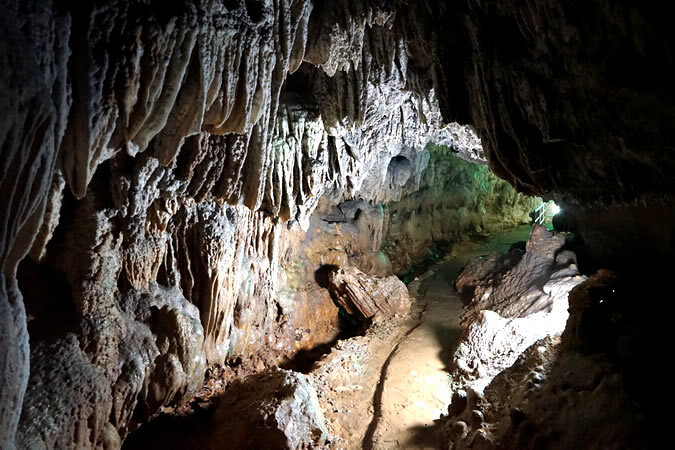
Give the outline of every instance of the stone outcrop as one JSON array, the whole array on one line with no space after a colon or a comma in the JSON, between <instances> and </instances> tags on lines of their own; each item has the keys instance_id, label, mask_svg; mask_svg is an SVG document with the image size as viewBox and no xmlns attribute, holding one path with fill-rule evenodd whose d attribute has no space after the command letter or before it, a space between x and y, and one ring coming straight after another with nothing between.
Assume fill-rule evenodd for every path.
<instances>
[{"instance_id":1,"label":"stone outcrop","mask_svg":"<svg viewBox=\"0 0 675 450\"><path fill-rule=\"evenodd\" d=\"M344 308L346 312L355 316L362 321L372 320L377 321L384 320L393 316L406 314L410 308L410 302L406 286L395 275L384 278L370 277L353 267L341 268L335 267L327 273L328 289L340 305Z\"/></svg>"},{"instance_id":2,"label":"stone outcrop","mask_svg":"<svg viewBox=\"0 0 675 450\"><path fill-rule=\"evenodd\" d=\"M223 398L219 399L217 408L211 421L211 430L203 448L211 449L232 448L257 448L280 449L321 448L329 438L314 386L308 377L300 373L278 369L272 370L247 378L231 386Z\"/></svg>"},{"instance_id":3,"label":"stone outcrop","mask_svg":"<svg viewBox=\"0 0 675 450\"><path fill-rule=\"evenodd\" d=\"M453 384L458 388L470 387L480 393L495 375L512 365L521 354L536 341L545 337L560 335L565 328L568 316L568 292L587 279L578 272L574 253L568 250L561 250L565 243L564 235L551 233L541 226L534 225L524 254L518 255L519 250L515 249L503 255L493 255L471 261L457 278L456 285L460 294L472 298L462 313L461 323L464 329L452 358Z\"/></svg>"},{"instance_id":4,"label":"stone outcrop","mask_svg":"<svg viewBox=\"0 0 675 450\"><path fill-rule=\"evenodd\" d=\"M547 292L546 285L549 280L560 278L572 278L577 281L584 279L579 275L575 254L569 250L562 249L565 244L565 238L563 234L548 231L544 226L533 225L530 237L526 244L524 255L517 248L503 255L495 254L471 260L457 278L455 285L461 296L472 298L462 315L462 320L465 324L471 321L478 312L489 308L504 317L523 317L550 307L550 299L545 295L554 290L550 286ZM560 292L555 288L556 295L566 295L567 291Z\"/></svg>"},{"instance_id":5,"label":"stone outcrop","mask_svg":"<svg viewBox=\"0 0 675 450\"><path fill-rule=\"evenodd\" d=\"M654 341L658 332L646 329L647 314L629 303L637 295L654 294L654 288L646 287L637 279L619 277L617 273L603 269L569 292L570 315L562 337L548 337L535 342L521 354L513 364L494 377L482 393L469 388L456 393L441 426L445 448L572 448L579 447L612 448L620 447L649 448L654 445L651 414L659 400L645 393L653 379L652 370L661 370L662 365L658 360L659 350L645 345L646 340ZM651 317L651 325L656 326L662 321ZM651 370L643 370L651 364Z\"/></svg>"},{"instance_id":6,"label":"stone outcrop","mask_svg":"<svg viewBox=\"0 0 675 450\"><path fill-rule=\"evenodd\" d=\"M443 420L442 429L444 448L452 449L483 448L615 448L619 447L646 448L649 440L645 419L626 390L625 376L617 372L610 359L603 356L561 352L559 343L550 337L536 342L523 353L514 364L495 377L482 395L472 391L456 393L449 409L450 415Z\"/></svg>"},{"instance_id":7,"label":"stone outcrop","mask_svg":"<svg viewBox=\"0 0 675 450\"><path fill-rule=\"evenodd\" d=\"M53 445L60 447L88 447L93 436L108 437L120 430L124 434L144 421L163 404L178 402L201 386L205 365L203 349L204 335L197 308L183 297L178 289L162 287L153 282L147 291L130 291L119 300L122 307L120 315L113 319L98 315L98 324L92 317L82 321L81 327L97 327L108 332L83 334L99 338L85 343L77 341L83 337L70 331L57 337L52 335L34 337L31 349L31 372L19 430L20 441L27 447L39 447ZM44 319L38 326L53 329ZM113 430L103 433L111 425Z\"/></svg>"}]
</instances>

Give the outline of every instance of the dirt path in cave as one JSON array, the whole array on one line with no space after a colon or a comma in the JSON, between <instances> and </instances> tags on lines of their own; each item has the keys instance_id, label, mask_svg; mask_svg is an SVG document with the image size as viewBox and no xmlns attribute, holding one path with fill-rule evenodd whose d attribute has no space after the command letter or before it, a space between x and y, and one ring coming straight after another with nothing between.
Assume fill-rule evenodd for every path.
<instances>
[{"instance_id":1,"label":"dirt path in cave","mask_svg":"<svg viewBox=\"0 0 675 450\"><path fill-rule=\"evenodd\" d=\"M516 230L500 234L481 244L465 244L452 256L437 264L409 285L411 295L416 299L410 317L397 319L388 324L382 324L370 330L367 335L344 341L325 358L314 372L315 381L319 388L319 396L332 432L339 437L336 448L390 449L395 448L417 449L439 449L439 435L433 422L446 412L451 399L449 375L446 365L450 359L450 353L460 332L458 320L462 305L452 285L460 269L471 257L497 251L506 251L515 242L526 240L529 235L529 227L522 227Z\"/></svg>"},{"instance_id":2,"label":"dirt path in cave","mask_svg":"<svg viewBox=\"0 0 675 450\"><path fill-rule=\"evenodd\" d=\"M513 243L528 239L530 228L526 227L492 237L485 245L469 246L445 262L435 265L432 269L432 274L416 286L411 286L418 301L425 304L425 310L420 322L395 348L384 371L381 389L382 393L375 417L370 448L377 449L403 448L432 449L439 447L438 429L433 422L446 412L452 396L450 388L448 366L452 351L461 331L459 318L463 304L452 285L461 269L471 257L492 252L508 250ZM368 448L368 442L364 441L364 446Z\"/></svg>"},{"instance_id":3,"label":"dirt path in cave","mask_svg":"<svg viewBox=\"0 0 675 450\"><path fill-rule=\"evenodd\" d=\"M459 264L454 261L435 266L433 275L419 285L418 300L426 303L426 309L421 321L399 344L392 353L387 367L383 369L381 396L376 402L376 412L371 430L372 436L370 440L374 449L403 448L438 448L438 438L433 421L446 411L451 398L446 362L450 360L450 351L460 332L459 320L462 304L451 285L459 269Z\"/></svg>"}]
</instances>

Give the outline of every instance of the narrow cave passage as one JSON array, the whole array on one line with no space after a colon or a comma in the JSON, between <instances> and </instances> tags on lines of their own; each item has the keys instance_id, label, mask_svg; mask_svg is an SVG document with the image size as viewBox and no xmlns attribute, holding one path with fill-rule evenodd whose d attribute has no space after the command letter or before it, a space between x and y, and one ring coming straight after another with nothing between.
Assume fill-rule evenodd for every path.
<instances>
[{"instance_id":1,"label":"narrow cave passage","mask_svg":"<svg viewBox=\"0 0 675 450\"><path fill-rule=\"evenodd\" d=\"M317 256L313 280L319 287L309 292L329 292L341 332L331 340L315 342L295 353L281 365L287 372L275 372L243 362L232 367L210 372L204 392L196 400L178 410L165 409L159 417L124 440L127 450L152 447L197 448L210 445L215 426L234 419L231 411L223 412L223 404L233 408L260 408L270 399L256 397L257 383L287 383L289 374L302 371L319 400L309 408L297 404L294 395L288 401L311 421L321 416L323 445L338 448L438 448L444 438L439 421L447 411L459 381L453 386L453 355L463 330L460 320L465 301L453 286L456 278L468 261L492 254L522 256L540 200L519 195L494 176L484 165L463 161L447 148L429 145L429 159L419 175L419 188L400 195L383 205L354 199L334 206L321 204L310 220L310 231L303 241L305 256ZM239 436L244 446L259 445L261 441ZM252 423L244 422L225 430L247 429ZM277 437L265 445L278 446ZM395 271L407 286L390 274ZM299 276L308 276L312 271L301 271ZM393 158L397 167L404 158ZM391 163L387 169L387 178L392 175Z\"/></svg>"},{"instance_id":2,"label":"narrow cave passage","mask_svg":"<svg viewBox=\"0 0 675 450\"><path fill-rule=\"evenodd\" d=\"M363 448L439 448L442 438L438 421L447 411L452 399L451 376L453 369L451 365L452 355L462 332L460 317L464 303L454 288L454 282L462 269L470 259L493 252L505 253L513 246L524 242L529 238L530 226L524 226L492 236L484 243L466 243L448 258L437 263L408 286L422 312L418 323L399 341L382 368L380 382L373 399L373 416L363 441Z\"/></svg>"},{"instance_id":3,"label":"narrow cave passage","mask_svg":"<svg viewBox=\"0 0 675 450\"><path fill-rule=\"evenodd\" d=\"M574 1L390 0L0 0L0 449L172 449L440 448L445 449L652 448L663 386L654 386L653 373L667 373L668 351L671 301L661 290L670 286L675 245L675 127L675 28L661 2Z\"/></svg>"}]
</instances>

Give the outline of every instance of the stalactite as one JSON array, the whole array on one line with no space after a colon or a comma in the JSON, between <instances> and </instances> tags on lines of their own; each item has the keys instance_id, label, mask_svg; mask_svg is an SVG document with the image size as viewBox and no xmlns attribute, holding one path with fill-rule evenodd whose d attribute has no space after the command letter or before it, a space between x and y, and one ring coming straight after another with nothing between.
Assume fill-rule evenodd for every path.
<instances>
[{"instance_id":1,"label":"stalactite","mask_svg":"<svg viewBox=\"0 0 675 450\"><path fill-rule=\"evenodd\" d=\"M304 347L329 340L335 308L327 293L314 292L313 271L325 261L342 261L389 276L393 263L380 255L381 243L418 250L479 225L478 212L484 205L459 192L451 198L434 198L411 209L411 193L430 186L429 142L447 145L463 159L485 163L522 192L566 196L571 205L614 196L624 201L661 196L672 187L673 160L662 152L672 141L672 95L667 90L673 70L672 58L664 56L665 70L633 75L626 70L657 55L669 55L672 30L648 7L590 5L589 23L573 8L473 1L450 7L441 2L268 0L100 1L85 4L46 0L0 0L0 106L0 349L0 446L117 447L126 434L164 405L179 402L200 385L205 367L269 352L270 365ZM424 245L413 246L400 222L389 220L382 204L391 203L408 219L419 209L429 218L409 224L427 224ZM595 36L586 27L603 27L606 35L644 35L618 44ZM527 206L512 192L495 194L511 200L514 218ZM333 204L344 206L339 222L326 219ZM61 285L50 294L41 292L35 280ZM307 316L318 325L313 332L301 324ZM329 249L326 242L336 236L344 240ZM455 118L472 121L474 128L454 123ZM300 248L313 241L322 252Z\"/></svg>"}]
</instances>

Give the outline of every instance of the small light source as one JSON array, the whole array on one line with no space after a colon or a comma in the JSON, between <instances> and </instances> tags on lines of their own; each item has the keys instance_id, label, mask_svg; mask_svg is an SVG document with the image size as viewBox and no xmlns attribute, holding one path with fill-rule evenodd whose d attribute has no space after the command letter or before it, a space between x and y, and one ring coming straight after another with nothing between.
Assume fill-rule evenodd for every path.
<instances>
[{"instance_id":1,"label":"small light source","mask_svg":"<svg viewBox=\"0 0 675 450\"><path fill-rule=\"evenodd\" d=\"M552 208L552 214L554 215L558 214L561 210L561 209L557 204L553 203Z\"/></svg>"}]
</instances>

